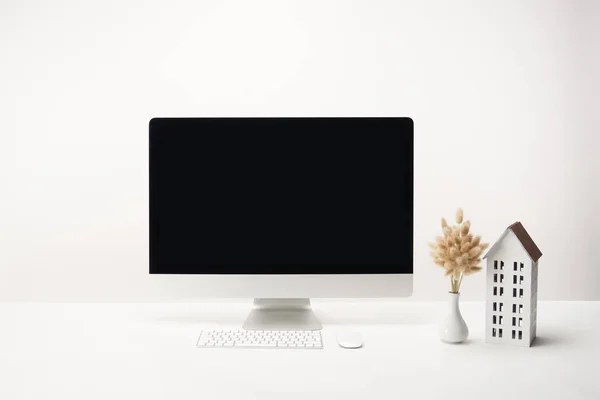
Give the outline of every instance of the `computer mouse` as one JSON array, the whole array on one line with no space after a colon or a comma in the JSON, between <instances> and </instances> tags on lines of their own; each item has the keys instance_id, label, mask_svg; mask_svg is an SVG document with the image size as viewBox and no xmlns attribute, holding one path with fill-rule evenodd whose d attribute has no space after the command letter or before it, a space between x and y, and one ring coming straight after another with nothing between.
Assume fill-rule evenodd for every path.
<instances>
[{"instance_id":1,"label":"computer mouse","mask_svg":"<svg viewBox=\"0 0 600 400\"><path fill-rule=\"evenodd\" d=\"M336 335L338 344L343 348L350 349L356 349L362 347L363 343L362 337L359 333L353 332L341 332Z\"/></svg>"}]
</instances>

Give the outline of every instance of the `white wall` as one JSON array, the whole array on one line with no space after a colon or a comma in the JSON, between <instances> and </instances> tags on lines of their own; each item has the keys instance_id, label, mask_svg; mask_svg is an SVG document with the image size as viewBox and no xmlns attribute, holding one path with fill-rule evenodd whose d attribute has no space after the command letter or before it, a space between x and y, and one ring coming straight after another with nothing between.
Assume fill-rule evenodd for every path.
<instances>
[{"instance_id":1,"label":"white wall","mask_svg":"<svg viewBox=\"0 0 600 400\"><path fill-rule=\"evenodd\" d=\"M197 290L197 281L178 282L147 276L147 122L153 116L411 116L415 121L415 300L442 299L450 285L429 259L426 242L437 234L440 215L451 216L457 204L463 206L475 229L492 242L508 224L520 219L542 249L539 292L542 299L600 299L600 268L597 247L600 240L599 96L600 2L567 0L451 1L143 1L121 0L89 2L74 1L3 0L0 13L0 300L147 300L174 299ZM464 280L463 292L466 299L484 299L484 273Z\"/></svg>"}]
</instances>

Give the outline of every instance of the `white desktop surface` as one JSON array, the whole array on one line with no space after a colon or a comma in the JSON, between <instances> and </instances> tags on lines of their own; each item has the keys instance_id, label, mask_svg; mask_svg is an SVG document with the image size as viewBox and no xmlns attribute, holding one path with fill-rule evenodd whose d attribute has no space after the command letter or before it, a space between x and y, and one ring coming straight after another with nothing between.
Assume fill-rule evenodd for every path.
<instances>
[{"instance_id":1,"label":"white desktop surface","mask_svg":"<svg viewBox=\"0 0 600 400\"><path fill-rule=\"evenodd\" d=\"M540 302L538 306L538 337L531 348L484 344L484 303L463 303L461 308L471 332L468 342L460 345L446 345L437 338L437 323L446 313L446 304L374 300L368 301L314 301L313 306L324 324L323 336L325 349L321 350L219 349L199 349L194 346L202 327L239 327L250 308L250 302L177 304L74 304L0 303L0 399L87 399L195 399L461 399L600 399L600 302ZM347 329L360 332L365 342L364 349L346 350L338 347L334 337L337 331Z\"/></svg>"}]
</instances>

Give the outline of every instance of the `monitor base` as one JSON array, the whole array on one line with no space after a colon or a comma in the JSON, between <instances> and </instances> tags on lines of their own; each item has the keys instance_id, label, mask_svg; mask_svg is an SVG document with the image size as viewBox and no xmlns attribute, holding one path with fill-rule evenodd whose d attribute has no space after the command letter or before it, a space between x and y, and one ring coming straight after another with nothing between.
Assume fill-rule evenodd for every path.
<instances>
[{"instance_id":1,"label":"monitor base","mask_svg":"<svg viewBox=\"0 0 600 400\"><path fill-rule=\"evenodd\" d=\"M256 298L254 301L254 306L243 325L243 329L250 330L319 330L323 327L311 308L310 299L294 299Z\"/></svg>"}]
</instances>

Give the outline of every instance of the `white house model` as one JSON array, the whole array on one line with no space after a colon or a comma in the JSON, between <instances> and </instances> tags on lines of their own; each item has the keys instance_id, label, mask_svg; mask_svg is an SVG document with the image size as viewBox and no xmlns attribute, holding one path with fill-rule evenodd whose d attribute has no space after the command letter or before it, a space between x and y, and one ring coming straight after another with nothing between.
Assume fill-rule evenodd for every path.
<instances>
[{"instance_id":1,"label":"white house model","mask_svg":"<svg viewBox=\"0 0 600 400\"><path fill-rule=\"evenodd\" d=\"M497 241L492 246L484 257L487 264L486 281L487 285L486 306L486 342L529 347L536 336L538 271L538 260L542 254L521 223L517 222L507 228Z\"/></svg>"}]
</instances>

